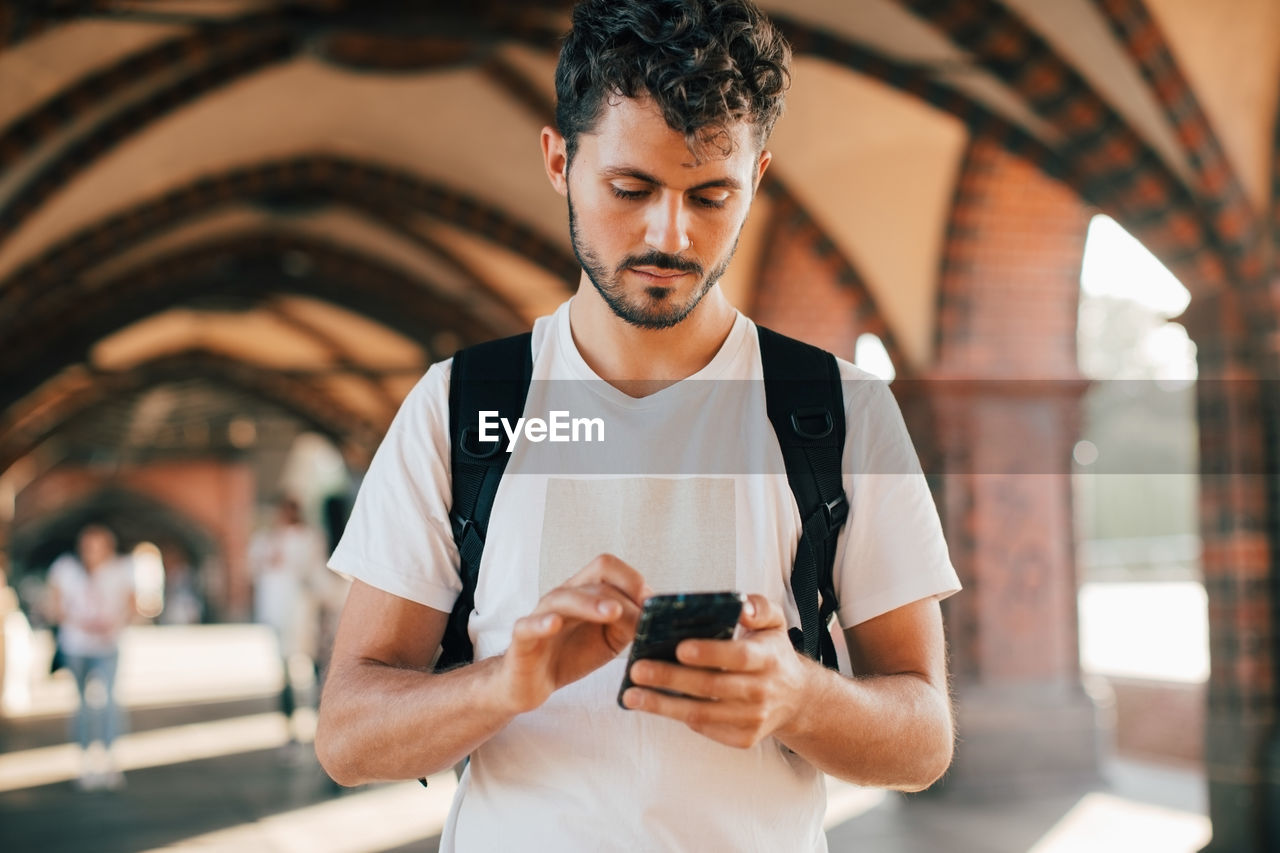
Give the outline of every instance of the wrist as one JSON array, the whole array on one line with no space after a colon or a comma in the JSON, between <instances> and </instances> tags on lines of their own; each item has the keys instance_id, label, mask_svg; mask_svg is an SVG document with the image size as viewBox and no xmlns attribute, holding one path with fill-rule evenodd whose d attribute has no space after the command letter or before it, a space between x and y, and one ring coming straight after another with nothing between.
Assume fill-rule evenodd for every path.
<instances>
[{"instance_id":1,"label":"wrist","mask_svg":"<svg viewBox=\"0 0 1280 853\"><path fill-rule=\"evenodd\" d=\"M510 718L535 709L542 704L546 697L533 696L526 686L522 688L521 681L515 669L515 662L508 651L482 662L492 666L486 685L486 694L495 709Z\"/></svg>"},{"instance_id":2,"label":"wrist","mask_svg":"<svg viewBox=\"0 0 1280 853\"><path fill-rule=\"evenodd\" d=\"M824 707L822 694L828 677L831 673L820 665L797 652L795 656L795 686L790 692L792 699L789 716L776 731L776 737L784 743L794 740L801 740L809 735L813 728L813 712Z\"/></svg>"}]
</instances>

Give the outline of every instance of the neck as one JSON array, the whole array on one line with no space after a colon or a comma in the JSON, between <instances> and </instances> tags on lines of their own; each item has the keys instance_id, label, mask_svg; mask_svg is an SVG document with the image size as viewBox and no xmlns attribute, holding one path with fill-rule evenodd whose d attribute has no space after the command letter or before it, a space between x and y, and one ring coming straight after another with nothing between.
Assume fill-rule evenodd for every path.
<instances>
[{"instance_id":1,"label":"neck","mask_svg":"<svg viewBox=\"0 0 1280 853\"><path fill-rule=\"evenodd\" d=\"M718 285L711 289L688 316L671 328L654 330L636 327L616 316L584 274L577 294L570 305L570 326L574 343L589 367L604 380L630 396L644 397L696 373L710 363L731 332L737 312L727 301Z\"/></svg>"}]
</instances>

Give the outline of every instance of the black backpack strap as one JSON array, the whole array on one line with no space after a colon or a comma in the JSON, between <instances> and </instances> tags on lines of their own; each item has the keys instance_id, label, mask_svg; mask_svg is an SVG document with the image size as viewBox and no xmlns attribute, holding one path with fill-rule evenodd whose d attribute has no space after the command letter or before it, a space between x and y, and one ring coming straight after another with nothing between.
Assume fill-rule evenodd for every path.
<instances>
[{"instance_id":1,"label":"black backpack strap","mask_svg":"<svg viewBox=\"0 0 1280 853\"><path fill-rule=\"evenodd\" d=\"M843 396L837 360L828 352L757 326L762 359L767 411L780 445L789 483L800 512L802 530L790 581L799 612L802 627L790 629L791 639L797 650L833 669L837 668L835 649L827 625L838 606L833 583L833 567L838 533L848 516L849 505L843 489L841 469L845 432Z\"/></svg>"},{"instance_id":2,"label":"black backpack strap","mask_svg":"<svg viewBox=\"0 0 1280 853\"><path fill-rule=\"evenodd\" d=\"M453 358L449 393L452 499L450 517L461 560L460 571L463 589L451 613L442 644L437 670L472 661L474 653L467 629L477 583L491 509L509 457L507 436L500 426L488 431L499 439L487 443L479 441L479 412L495 412L512 424L522 416L532 373L531 332L462 349Z\"/></svg>"}]
</instances>

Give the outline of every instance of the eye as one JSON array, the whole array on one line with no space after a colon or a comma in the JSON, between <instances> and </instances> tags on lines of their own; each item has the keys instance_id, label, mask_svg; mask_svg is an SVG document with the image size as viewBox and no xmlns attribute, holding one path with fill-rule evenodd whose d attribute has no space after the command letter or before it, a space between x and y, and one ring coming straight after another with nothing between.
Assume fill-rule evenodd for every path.
<instances>
[{"instance_id":1,"label":"eye","mask_svg":"<svg viewBox=\"0 0 1280 853\"><path fill-rule=\"evenodd\" d=\"M695 203L703 207L711 209L720 209L724 207L728 197L718 199L714 199L703 196L693 196L692 199Z\"/></svg>"},{"instance_id":2,"label":"eye","mask_svg":"<svg viewBox=\"0 0 1280 853\"><path fill-rule=\"evenodd\" d=\"M637 200L642 198L648 194L648 190L627 190L611 185L611 189L613 193L617 198L625 200Z\"/></svg>"}]
</instances>

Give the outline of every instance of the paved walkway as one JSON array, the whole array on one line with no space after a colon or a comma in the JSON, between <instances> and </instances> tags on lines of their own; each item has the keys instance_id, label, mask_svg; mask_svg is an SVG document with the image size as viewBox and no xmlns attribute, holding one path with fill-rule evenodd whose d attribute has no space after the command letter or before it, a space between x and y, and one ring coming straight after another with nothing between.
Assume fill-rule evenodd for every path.
<instances>
[{"instance_id":1,"label":"paved walkway","mask_svg":"<svg viewBox=\"0 0 1280 853\"><path fill-rule=\"evenodd\" d=\"M384 851L434 851L454 785L450 773L437 776L426 791L415 782L341 790L328 781L309 748L288 747L284 718L275 711L261 655L271 653L252 628L221 626L217 644L204 635L148 628L134 635L134 661L148 664L122 673L122 691L132 699L126 735L118 746L129 784L121 791L84 793L74 787L78 753L66 740L71 686L63 679L36 681L27 713L0 719L0 851L54 853L170 850L377 853ZM1194 772L1118 762L1109 767L1106 781L1091 789L982 804L928 796L912 797L833 784L828 813L828 840L833 853L868 851L876 853L1049 853L1151 850L1189 853L1203 845L1208 835L1202 781ZM182 658L193 669L201 678L178 679L165 660ZM302 712L296 722L305 740L312 717ZM241 695L235 696L237 673L245 673ZM143 670L168 674L158 683ZM175 692L186 690L187 701L175 702Z\"/></svg>"}]
</instances>

